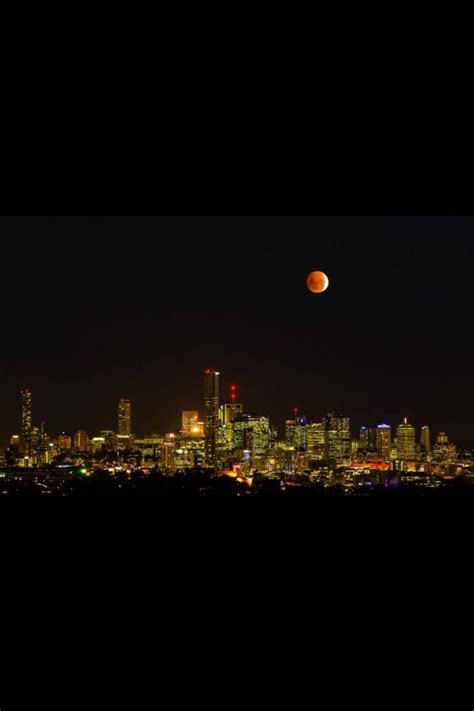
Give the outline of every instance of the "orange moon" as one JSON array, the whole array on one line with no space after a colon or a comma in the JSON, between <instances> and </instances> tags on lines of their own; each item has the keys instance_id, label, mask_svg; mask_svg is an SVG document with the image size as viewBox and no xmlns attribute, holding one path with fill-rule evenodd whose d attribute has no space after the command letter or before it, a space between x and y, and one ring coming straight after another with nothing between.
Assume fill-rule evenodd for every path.
<instances>
[{"instance_id":1,"label":"orange moon","mask_svg":"<svg viewBox=\"0 0 474 711\"><path fill-rule=\"evenodd\" d=\"M309 290L314 293L321 293L325 291L329 286L329 282L328 278L324 272L318 271L313 271L307 276L306 283Z\"/></svg>"}]
</instances>

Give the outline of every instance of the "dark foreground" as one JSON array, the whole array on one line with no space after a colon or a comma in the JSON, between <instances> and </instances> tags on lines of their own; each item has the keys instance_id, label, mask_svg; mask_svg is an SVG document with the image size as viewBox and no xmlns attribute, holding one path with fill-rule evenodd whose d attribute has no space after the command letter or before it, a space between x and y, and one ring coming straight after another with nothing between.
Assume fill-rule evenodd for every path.
<instances>
[{"instance_id":1,"label":"dark foreground","mask_svg":"<svg viewBox=\"0 0 474 711\"><path fill-rule=\"evenodd\" d=\"M0 496L127 496L280 496L284 497L305 496L328 497L352 496L361 497L399 497L412 496L445 497L474 495L473 477L460 477L449 479L420 478L416 481L399 476L381 482L365 478L348 485L337 483L309 481L307 477L294 477L290 481L282 475L270 478L257 475L252 480L238 479L207 470L187 470L170 475L159 471L109 474L101 469L85 476L76 472L60 473L56 470L46 471L11 472L7 470L0 473Z\"/></svg>"}]
</instances>

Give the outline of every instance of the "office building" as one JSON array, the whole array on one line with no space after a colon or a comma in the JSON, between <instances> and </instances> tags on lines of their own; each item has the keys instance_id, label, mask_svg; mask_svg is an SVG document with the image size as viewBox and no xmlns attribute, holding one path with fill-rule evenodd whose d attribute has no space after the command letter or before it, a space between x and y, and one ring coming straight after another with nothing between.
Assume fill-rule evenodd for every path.
<instances>
[{"instance_id":1,"label":"office building","mask_svg":"<svg viewBox=\"0 0 474 711\"><path fill-rule=\"evenodd\" d=\"M421 428L421 436L420 441L422 454L423 454L429 457L431 454L431 437L430 430L429 426L426 425Z\"/></svg>"},{"instance_id":2,"label":"office building","mask_svg":"<svg viewBox=\"0 0 474 711\"><path fill-rule=\"evenodd\" d=\"M350 423L350 418L331 413L324 420L326 433L326 447L325 458L335 461L338 466L346 466L351 464L351 446Z\"/></svg>"},{"instance_id":3,"label":"office building","mask_svg":"<svg viewBox=\"0 0 474 711\"><path fill-rule=\"evenodd\" d=\"M316 460L320 460L324 459L325 453L325 428L323 422L312 422L308 424L306 433L307 447L307 453L309 458Z\"/></svg>"},{"instance_id":4,"label":"office building","mask_svg":"<svg viewBox=\"0 0 474 711\"><path fill-rule=\"evenodd\" d=\"M119 402L118 407L118 427L117 434L130 437L132 432L131 425L131 400L122 398Z\"/></svg>"},{"instance_id":5,"label":"office building","mask_svg":"<svg viewBox=\"0 0 474 711\"><path fill-rule=\"evenodd\" d=\"M204 420L205 450L205 454L206 464L213 467L217 465L217 449L219 429L219 372L214 371L207 369L204 375L204 411L205 415Z\"/></svg>"},{"instance_id":6,"label":"office building","mask_svg":"<svg viewBox=\"0 0 474 711\"><path fill-rule=\"evenodd\" d=\"M32 420L32 394L30 388L26 388L21 391L21 439L20 452L26 456L30 456L31 452Z\"/></svg>"},{"instance_id":7,"label":"office building","mask_svg":"<svg viewBox=\"0 0 474 711\"><path fill-rule=\"evenodd\" d=\"M377 428L377 454L386 461L389 461L391 452L392 444L392 433L391 426L386 424L380 424Z\"/></svg>"},{"instance_id":8,"label":"office building","mask_svg":"<svg viewBox=\"0 0 474 711\"><path fill-rule=\"evenodd\" d=\"M416 434L415 427L408 423L407 418L404 418L404 422L397 427L397 458L400 460L411 460L415 459L416 451Z\"/></svg>"},{"instance_id":9,"label":"office building","mask_svg":"<svg viewBox=\"0 0 474 711\"><path fill-rule=\"evenodd\" d=\"M182 411L182 432L186 437L199 436L199 416L198 411L188 411Z\"/></svg>"},{"instance_id":10,"label":"office building","mask_svg":"<svg viewBox=\"0 0 474 711\"><path fill-rule=\"evenodd\" d=\"M81 452L86 452L90 451L91 447L90 438L88 434L82 430L78 430L74 436L74 444L73 442L74 451Z\"/></svg>"},{"instance_id":11,"label":"office building","mask_svg":"<svg viewBox=\"0 0 474 711\"><path fill-rule=\"evenodd\" d=\"M233 449L242 451L247 450L255 455L263 454L269 451L270 447L271 430L269 420L267 417L256 415L243 415L233 420Z\"/></svg>"}]
</instances>

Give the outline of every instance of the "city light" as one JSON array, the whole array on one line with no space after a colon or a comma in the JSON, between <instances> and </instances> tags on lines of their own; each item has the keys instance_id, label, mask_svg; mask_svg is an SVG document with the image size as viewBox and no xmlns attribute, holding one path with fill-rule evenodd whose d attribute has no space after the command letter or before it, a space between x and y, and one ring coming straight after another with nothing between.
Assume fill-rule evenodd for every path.
<instances>
[{"instance_id":1,"label":"city light","mask_svg":"<svg viewBox=\"0 0 474 711\"><path fill-rule=\"evenodd\" d=\"M474 451L458 448L445 432L432 433L429 424L416 426L406 417L393 424L385 422L355 426L347 415L334 412L313 417L293 407L293 418L285 421L283 429L267 415L252 411L247 415L242 402L237 402L237 385L230 384L228 401L220 402L220 372L206 369L201 401L189 403L199 409L182 410L181 427L163 434L135 435L132 425L132 399L119 398L116 412L117 429L90 434L80 427L71 433L48 434L44 421L37 424L33 416L33 394L29 388L20 392L19 434L12 434L7 445L0 449L0 472L4 494L17 493L21 490L63 495L104 491L130 493L142 490L151 493L189 491L197 496L225 492L240 496L266 493L288 495L300 489L304 493L311 490L322 495L338 492L345 496L389 494L401 490L421 494L443 492L448 488L474 486ZM170 414L170 424L174 427L178 418Z\"/></svg>"}]
</instances>

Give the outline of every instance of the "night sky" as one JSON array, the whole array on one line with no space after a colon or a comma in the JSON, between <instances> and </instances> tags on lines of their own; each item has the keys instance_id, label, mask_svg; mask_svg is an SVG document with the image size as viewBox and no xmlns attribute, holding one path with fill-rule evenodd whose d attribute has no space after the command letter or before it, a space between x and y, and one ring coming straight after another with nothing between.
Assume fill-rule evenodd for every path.
<instances>
[{"instance_id":1,"label":"night sky","mask_svg":"<svg viewBox=\"0 0 474 711\"><path fill-rule=\"evenodd\" d=\"M202 409L202 372L207 366L222 372L222 400L230 383L237 382L245 411L269 415L283 433L283 423L295 406L303 413L320 417L332 409L353 417L353 435L360 424L387 421L395 427L406 414L415 425L429 424L435 432L443 429L458 444L474 445L472 322L473 218L429 217L0 217L2 317L0 438L3 444L19 429L19 390L26 385L33 389L33 424L45 421L49 434L85 429L92 435L103 429L116 429L117 398L131 397L134 433L168 432L179 427L181 409ZM304 284L307 273L316 269L327 272L331 287L323 295L311 295Z\"/></svg>"}]
</instances>

